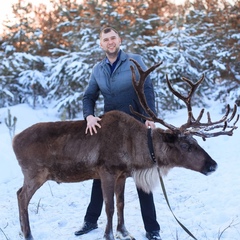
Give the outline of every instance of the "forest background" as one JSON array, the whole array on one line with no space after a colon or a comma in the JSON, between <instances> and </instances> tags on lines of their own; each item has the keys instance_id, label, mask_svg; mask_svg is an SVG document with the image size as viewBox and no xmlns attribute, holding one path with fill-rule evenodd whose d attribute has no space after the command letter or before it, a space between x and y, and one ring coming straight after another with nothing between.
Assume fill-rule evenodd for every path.
<instances>
[{"instance_id":1,"label":"forest background","mask_svg":"<svg viewBox=\"0 0 240 240\"><path fill-rule=\"evenodd\" d=\"M20 0L12 6L14 18L4 20L4 29L0 37L0 108L26 103L34 108L51 106L57 110L62 120L78 117L82 110L82 96L88 82L92 68L97 61L101 60L105 56L98 43L100 29L105 26L111 25L119 31L123 41L122 50L141 54L148 67L160 61L164 62L151 76L154 82L158 114L164 115L164 110L171 111L184 107L169 91L166 84L166 74L172 82L176 90L184 93L187 87L180 78L184 76L196 82L204 73L205 79L192 100L193 105L205 107L210 101L217 101L226 104L231 100L240 107L240 1L212 0L206 0L186 1L180 5L167 0L147 0L117 1L84 0L80 2L76 0L50 0L48 6L41 4L37 6L25 0ZM100 96L97 111L100 115L102 111L102 98Z\"/></svg>"}]
</instances>

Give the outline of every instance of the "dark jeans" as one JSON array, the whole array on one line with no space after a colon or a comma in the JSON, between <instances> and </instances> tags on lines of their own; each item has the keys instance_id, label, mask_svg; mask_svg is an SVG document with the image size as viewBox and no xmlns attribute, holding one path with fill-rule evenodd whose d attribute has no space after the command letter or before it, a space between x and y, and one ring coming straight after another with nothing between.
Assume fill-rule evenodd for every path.
<instances>
[{"instance_id":1,"label":"dark jeans","mask_svg":"<svg viewBox=\"0 0 240 240\"><path fill-rule=\"evenodd\" d=\"M145 229L147 232L156 231L160 230L160 227L156 219L156 214L155 207L153 199L153 195L152 193L148 194L139 189L137 189L138 194L140 203L142 217L143 219ZM97 221L101 213L103 204L103 199L101 187L101 181L98 179L94 179L93 182L92 189L91 198L84 220L93 223L97 223Z\"/></svg>"}]
</instances>

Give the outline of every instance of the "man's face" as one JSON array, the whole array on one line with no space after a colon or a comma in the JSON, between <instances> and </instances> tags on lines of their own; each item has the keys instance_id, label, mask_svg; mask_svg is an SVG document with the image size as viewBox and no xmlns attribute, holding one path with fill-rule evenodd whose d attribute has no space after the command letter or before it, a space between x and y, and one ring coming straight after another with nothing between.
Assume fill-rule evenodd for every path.
<instances>
[{"instance_id":1,"label":"man's face","mask_svg":"<svg viewBox=\"0 0 240 240\"><path fill-rule=\"evenodd\" d=\"M121 43L121 39L118 34L113 31L111 31L107 33L102 32L100 39L100 45L103 50L109 56L113 56L117 55Z\"/></svg>"}]
</instances>

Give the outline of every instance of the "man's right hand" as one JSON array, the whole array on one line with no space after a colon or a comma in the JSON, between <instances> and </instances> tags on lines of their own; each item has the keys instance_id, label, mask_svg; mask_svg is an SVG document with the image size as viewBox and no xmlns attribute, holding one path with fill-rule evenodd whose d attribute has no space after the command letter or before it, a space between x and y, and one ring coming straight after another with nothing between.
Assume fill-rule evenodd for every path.
<instances>
[{"instance_id":1,"label":"man's right hand","mask_svg":"<svg viewBox=\"0 0 240 240\"><path fill-rule=\"evenodd\" d=\"M85 132L85 134L87 134L89 130L91 136L92 135L93 135L94 132L96 135L97 131L97 127L100 128L101 128L101 125L97 122L101 121L101 118L93 116L94 115L89 115L89 117L88 115L86 119L87 121L87 126Z\"/></svg>"}]
</instances>

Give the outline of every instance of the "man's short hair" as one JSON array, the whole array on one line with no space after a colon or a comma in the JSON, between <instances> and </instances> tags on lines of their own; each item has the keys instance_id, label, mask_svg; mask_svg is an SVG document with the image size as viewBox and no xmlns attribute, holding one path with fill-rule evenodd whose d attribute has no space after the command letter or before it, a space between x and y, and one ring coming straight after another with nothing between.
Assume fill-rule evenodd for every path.
<instances>
[{"instance_id":1,"label":"man's short hair","mask_svg":"<svg viewBox=\"0 0 240 240\"><path fill-rule=\"evenodd\" d=\"M103 32L104 33L108 33L112 31L113 31L117 34L119 35L118 31L114 28L109 26L107 27L105 27L101 29L100 34L100 38Z\"/></svg>"}]
</instances>

